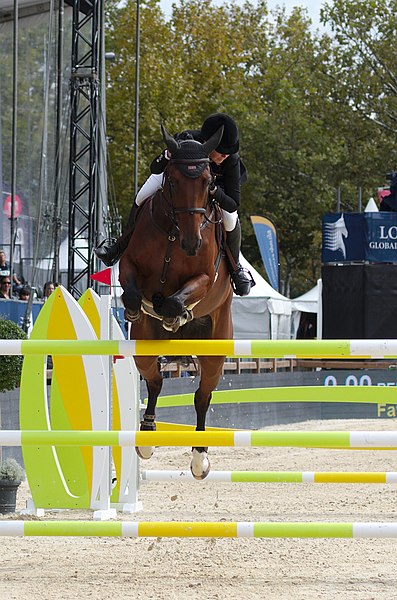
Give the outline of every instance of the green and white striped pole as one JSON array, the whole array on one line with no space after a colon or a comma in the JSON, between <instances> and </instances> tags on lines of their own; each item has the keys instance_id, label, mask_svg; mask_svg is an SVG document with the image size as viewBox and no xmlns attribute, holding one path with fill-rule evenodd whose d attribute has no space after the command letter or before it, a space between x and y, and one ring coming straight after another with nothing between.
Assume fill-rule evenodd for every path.
<instances>
[{"instance_id":1,"label":"green and white striped pole","mask_svg":"<svg viewBox=\"0 0 397 600\"><path fill-rule=\"evenodd\" d=\"M397 538L397 523L383 522L371 523L293 522L138 522L125 521L121 522L87 521L19 521L7 520L0 522L0 536L79 537L128 537L132 538L149 537L182 538L341 538Z\"/></svg>"},{"instance_id":2,"label":"green and white striped pole","mask_svg":"<svg viewBox=\"0 0 397 600\"><path fill-rule=\"evenodd\" d=\"M284 358L288 359L297 358L347 358L368 359L397 358L397 340L34 340L0 340L0 355L108 355L129 356L192 355L198 356L203 355L216 356L223 355L233 357L254 357L263 356L269 358Z\"/></svg>"}]
</instances>

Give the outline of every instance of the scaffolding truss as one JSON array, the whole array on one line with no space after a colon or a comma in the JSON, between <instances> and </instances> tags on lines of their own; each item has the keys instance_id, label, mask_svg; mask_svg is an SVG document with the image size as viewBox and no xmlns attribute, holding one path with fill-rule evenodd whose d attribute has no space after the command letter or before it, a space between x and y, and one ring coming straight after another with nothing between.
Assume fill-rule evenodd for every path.
<instances>
[{"instance_id":1,"label":"scaffolding truss","mask_svg":"<svg viewBox=\"0 0 397 600\"><path fill-rule=\"evenodd\" d=\"M70 170L69 189L70 193L69 204L68 291L75 297L79 297L84 289L91 286L90 278L94 270L95 257L93 251L97 242L99 203L99 172L98 163L99 159L101 99L100 68L102 52L101 43L102 36L100 30L102 22L100 0L89 2L85 0L76 0L73 4L73 27L71 77Z\"/></svg>"}]
</instances>

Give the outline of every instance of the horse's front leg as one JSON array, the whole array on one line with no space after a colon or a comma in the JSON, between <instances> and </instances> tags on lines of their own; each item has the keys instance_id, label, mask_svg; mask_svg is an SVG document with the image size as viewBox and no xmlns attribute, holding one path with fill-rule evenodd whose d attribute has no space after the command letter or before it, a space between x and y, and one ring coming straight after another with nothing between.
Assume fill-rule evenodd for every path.
<instances>
[{"instance_id":1,"label":"horse's front leg","mask_svg":"<svg viewBox=\"0 0 397 600\"><path fill-rule=\"evenodd\" d=\"M208 447L192 447L192 458L190 466L191 472L194 478L200 480L204 479L208 474L210 470L210 462L208 458ZM212 394L203 394L199 387L194 396L194 401L197 417L197 422L196 431L205 431L205 418L210 402Z\"/></svg>"},{"instance_id":2,"label":"horse's front leg","mask_svg":"<svg viewBox=\"0 0 397 600\"><path fill-rule=\"evenodd\" d=\"M125 319L132 323L139 321L141 316L141 312L142 296L136 284L136 269L122 257L123 264L120 267L120 283L123 289L123 293L121 297L125 310Z\"/></svg>"},{"instance_id":3,"label":"horse's front leg","mask_svg":"<svg viewBox=\"0 0 397 600\"><path fill-rule=\"evenodd\" d=\"M148 393L148 402L140 426L140 431L156 431L155 416L155 411L158 397L161 391L163 381L159 366L157 357L135 357L135 361L138 369L144 378L145 379ZM154 447L136 447L137 454L143 459L148 459L153 455Z\"/></svg>"},{"instance_id":4,"label":"horse's front leg","mask_svg":"<svg viewBox=\"0 0 397 600\"><path fill-rule=\"evenodd\" d=\"M155 293L152 299L154 309L157 313L165 318L170 319L183 316L187 309L195 305L205 297L212 283L211 278L206 274L201 274L186 281L183 286L173 294L167 297Z\"/></svg>"},{"instance_id":5,"label":"horse's front leg","mask_svg":"<svg viewBox=\"0 0 397 600\"><path fill-rule=\"evenodd\" d=\"M197 422L196 431L205 431L205 427L206 415L211 401L212 393L219 381L223 366L225 357L199 357L201 368L201 376L200 385L194 396L194 402L197 418ZM192 459L190 467L193 477L200 480L204 479L208 474L210 470L210 462L208 458L208 447L192 447Z\"/></svg>"}]
</instances>

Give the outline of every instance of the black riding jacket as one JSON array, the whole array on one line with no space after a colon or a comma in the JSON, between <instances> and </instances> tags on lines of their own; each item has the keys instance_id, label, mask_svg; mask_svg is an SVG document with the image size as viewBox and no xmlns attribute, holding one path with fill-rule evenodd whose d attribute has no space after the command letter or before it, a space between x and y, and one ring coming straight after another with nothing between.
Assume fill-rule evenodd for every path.
<instances>
[{"instance_id":1,"label":"black riding jacket","mask_svg":"<svg viewBox=\"0 0 397 600\"><path fill-rule=\"evenodd\" d=\"M235 212L240 207L240 187L247 179L247 171L238 153L229 155L219 166L210 160L211 171L214 178L214 182L217 188L215 194L210 196L216 200L221 208L230 213ZM152 174L158 174L163 173L168 163L164 151L152 161L150 168ZM180 140L187 139L186 134L190 135L195 140L203 143L204 141L199 130L189 130L175 136L175 140Z\"/></svg>"}]
</instances>

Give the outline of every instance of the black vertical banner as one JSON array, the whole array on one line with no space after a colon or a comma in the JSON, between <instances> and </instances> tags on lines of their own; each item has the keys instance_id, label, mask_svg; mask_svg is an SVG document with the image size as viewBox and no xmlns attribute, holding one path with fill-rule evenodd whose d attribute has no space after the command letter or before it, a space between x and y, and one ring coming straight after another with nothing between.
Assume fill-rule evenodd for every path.
<instances>
[{"instance_id":1,"label":"black vertical banner","mask_svg":"<svg viewBox=\"0 0 397 600\"><path fill-rule=\"evenodd\" d=\"M384 339L397 338L397 265L377 264L365 266L364 290L365 304L365 339Z\"/></svg>"},{"instance_id":2,"label":"black vertical banner","mask_svg":"<svg viewBox=\"0 0 397 600\"><path fill-rule=\"evenodd\" d=\"M327 339L359 339L364 337L364 296L363 292L364 272L364 265L325 266L322 269L322 275L323 329L322 338Z\"/></svg>"},{"instance_id":3,"label":"black vertical banner","mask_svg":"<svg viewBox=\"0 0 397 600\"><path fill-rule=\"evenodd\" d=\"M397 265L391 264L358 264L354 265L322 266L323 335L323 339L397 339Z\"/></svg>"}]
</instances>

